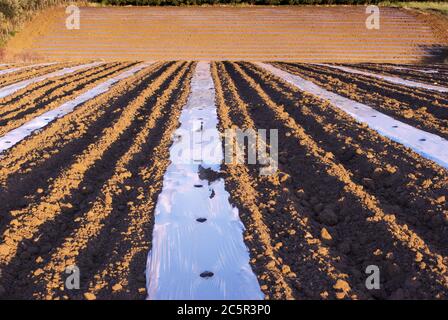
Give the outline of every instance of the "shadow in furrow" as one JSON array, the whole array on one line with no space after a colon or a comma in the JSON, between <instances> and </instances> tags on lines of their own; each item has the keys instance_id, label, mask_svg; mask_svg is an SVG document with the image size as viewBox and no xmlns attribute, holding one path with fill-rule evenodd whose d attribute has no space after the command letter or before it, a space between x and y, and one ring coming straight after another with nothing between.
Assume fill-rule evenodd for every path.
<instances>
[{"instance_id":1,"label":"shadow in furrow","mask_svg":"<svg viewBox=\"0 0 448 320\"><path fill-rule=\"evenodd\" d=\"M70 141L45 161L35 166L33 162L22 165L21 170L10 175L4 188L0 189L0 212L4 213L1 218L0 223L0 233L3 233L6 226L12 218L8 211L25 208L30 201L35 201L40 197L44 196L49 184L49 180L57 177L64 169L69 167L75 160L78 155L82 153L85 149L103 130L120 117L127 102L144 90L152 82L167 70L173 64L167 63L152 72L143 79L136 87L117 98L111 97L111 102L103 115L94 122L90 124L83 136L78 139ZM40 195L35 192L39 188L45 191ZM50 150L42 150L42 155L48 154Z\"/></svg>"},{"instance_id":2,"label":"shadow in furrow","mask_svg":"<svg viewBox=\"0 0 448 320\"><path fill-rule=\"evenodd\" d=\"M420 186L428 179L442 179L446 177L440 167L422 159L421 157L391 143L346 117L341 117L329 107L323 109L319 104L319 100L309 102L309 112L303 111L303 96L299 93L292 90L286 85L274 77L267 80L262 78L246 64L239 64L249 76L256 81L275 103L284 106L285 110L300 124L315 141L319 141L324 150L331 152L337 160L353 173L353 181L363 186L382 203L385 212L395 214L399 222L408 225L425 240L430 248L444 255L448 255L448 249L444 244L448 241L447 228L448 224L444 223L444 210L448 210L447 204L441 204L439 209L431 201L442 196L448 196L448 189L425 190ZM395 166L398 170L392 174L387 171L387 165ZM411 179L416 173L416 165L421 176L418 181ZM381 163L375 163L372 158L378 158ZM274 89L271 84L277 85L281 90ZM335 129L327 129L331 124Z\"/></svg>"},{"instance_id":3,"label":"shadow in furrow","mask_svg":"<svg viewBox=\"0 0 448 320\"><path fill-rule=\"evenodd\" d=\"M30 114L51 103L57 100L70 95L86 86L110 75L125 69L132 65L127 64L120 67L116 68L117 63L98 71L97 73L85 76L80 73L77 81L80 82L73 88L68 91L64 91L60 94L46 98L50 95L56 90L64 87L68 83L66 79L61 79L56 81L57 85L48 89L33 100L34 106L26 109L18 113L12 117L7 119L0 119L0 126L2 126L12 121L21 119L24 115ZM5 113L0 114L0 118L2 118L14 112L17 112L18 107L13 109L3 112ZM104 72L111 69L114 69L112 71L105 73ZM103 73L99 76L98 73ZM88 80L85 78L92 78Z\"/></svg>"},{"instance_id":4,"label":"shadow in furrow","mask_svg":"<svg viewBox=\"0 0 448 320\"><path fill-rule=\"evenodd\" d=\"M85 284L95 283L95 276L111 265L117 265L126 253L133 251L133 256L125 270L114 270L112 274L105 275L109 279L101 279L108 284L98 292L97 297L105 299L139 299L144 298L144 292L139 292L140 288L145 288L145 269L147 255L152 238L153 216L158 195L161 190L163 174L158 181L153 179L149 181L143 178L140 172L143 167L149 168L154 165L157 171L157 164L160 160L154 156L154 149L160 146L161 140L166 133L166 125L172 117L177 116L169 106L175 105L179 99L185 86L181 85L174 90L165 107L164 114L157 120L157 124L151 132L150 137L142 147L142 149L127 166L132 175L122 184L131 186L134 191L124 194L116 195L113 200L113 210L102 228L101 232L95 239L91 239L89 244L95 243L95 246L89 245L84 250L80 252L76 260L81 269L85 270L84 275ZM141 228L144 234L140 234L137 229L127 237L123 235L132 224L132 220L135 216L130 215L128 203L132 202L136 208L143 202L148 202L152 204L151 211L139 213L151 217ZM127 286L124 291L113 292L112 287L121 280L127 282ZM141 189L144 195L151 186L150 199L146 197L141 198L136 191ZM184 83L188 81L188 69L179 82ZM101 254L101 258L92 264L92 257ZM142 242L146 244L142 248Z\"/></svg>"},{"instance_id":5,"label":"shadow in furrow","mask_svg":"<svg viewBox=\"0 0 448 320\"><path fill-rule=\"evenodd\" d=\"M415 259L415 254L407 248L405 244L397 239L384 221L374 222L367 219L373 217L374 213L367 209L365 201L370 200L362 200L335 176L329 174L327 166L316 157L310 154L318 150L309 151L301 145L296 137L287 134L290 130L282 120L277 119L276 115L264 102L254 89L250 87L248 82L237 72L231 64L226 63L226 69L237 84L238 91L241 97L249 106L250 113L258 128L275 128L279 130L279 153L287 156L279 164L279 168L288 178L285 183L288 189L301 190L297 195L296 204L301 214L308 219L313 229L313 233L317 237L321 232L322 227L326 228L332 237L332 243L328 246L332 255L341 257L338 267L341 271L345 271L350 277L349 282L355 289L363 294L360 298L389 298L404 294L407 298L435 298L436 293L442 296L446 294L446 288L436 282L435 275L431 271L422 269ZM365 278L364 271L368 265L377 265L381 271L381 290L370 291L365 288ZM271 215L265 217L266 221L274 221L282 216L281 206ZM318 204L325 209L317 214L315 208ZM293 266L298 269L300 265Z\"/></svg>"},{"instance_id":6,"label":"shadow in furrow","mask_svg":"<svg viewBox=\"0 0 448 320\"><path fill-rule=\"evenodd\" d=\"M139 114L132 123L106 151L102 157L98 160L86 172L82 181L77 190L73 191L71 195L61 200L65 203L71 203L73 208L62 212L55 217L41 225L34 238L22 241L16 254L12 261L2 269L3 274L2 285L6 288L8 297L21 298L31 298L34 292L45 292L45 288L37 286L30 278L30 273L40 265L48 262L55 248L58 248L77 227L76 218L84 216L90 209L95 199L100 196L101 187L113 174L117 162L133 143L135 137L144 125L146 117L151 113L151 109L157 98L166 88L179 69L178 69L146 100L144 106L140 109ZM103 259L101 251L97 253L94 259ZM121 106L126 105L128 101L121 100ZM134 96L127 95L129 100ZM36 262L39 256L41 262ZM96 246L95 242L90 245ZM142 89L146 88L147 84Z\"/></svg>"},{"instance_id":7,"label":"shadow in furrow","mask_svg":"<svg viewBox=\"0 0 448 320\"><path fill-rule=\"evenodd\" d=\"M291 213L286 209L289 205L291 198L289 188L285 193L285 189L269 179L264 179L259 175L261 164L250 164L246 166L252 179L256 182L256 189L260 197L257 205L264 216L264 221L270 230L272 248L280 243L283 245L274 253L282 259L285 264L291 267L296 276L290 277L285 275L285 280L293 290L294 299L321 299L320 293L333 289L334 281L323 269L317 259L310 259L312 252L316 252L316 246L306 241L306 230L300 226L298 222L291 218ZM233 123L238 125L244 122L231 92L227 90L227 79L221 78L222 86L225 102L229 109L229 115ZM252 258L254 271L259 277L266 272L266 261L255 254ZM240 216L247 227L251 222L251 214L245 210L245 204L238 206ZM231 191L235 186L231 183L232 179L226 179L226 187ZM266 283L268 291L273 289L274 284ZM233 199L235 204L239 201L237 197ZM265 204L272 204L267 208ZM245 158L247 164L247 152ZM219 65L218 70L222 71Z\"/></svg>"}]
</instances>

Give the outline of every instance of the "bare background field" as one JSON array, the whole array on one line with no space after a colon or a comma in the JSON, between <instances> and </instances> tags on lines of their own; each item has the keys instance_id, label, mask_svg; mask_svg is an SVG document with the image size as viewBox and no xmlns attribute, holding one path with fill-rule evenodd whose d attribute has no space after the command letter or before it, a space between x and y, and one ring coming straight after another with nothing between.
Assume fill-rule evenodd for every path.
<instances>
[{"instance_id":1,"label":"bare background field","mask_svg":"<svg viewBox=\"0 0 448 320\"><path fill-rule=\"evenodd\" d=\"M267 0L259 1L175 0L109 0L77 2L82 8L82 28L78 31L65 29L65 13L62 4L72 2L64 0L1 0L0 5L0 59L6 61L26 61L56 59L75 59L88 57L113 59L232 59L324 61L371 61L406 62L444 61L446 53L448 19L443 14L448 12L447 2L354 0ZM366 4L370 3L382 5L381 30L367 30L364 25L366 17L364 6L334 6L338 4ZM314 6L286 6L290 4L319 4L318 9ZM110 7L137 4L151 7Z\"/></svg>"},{"instance_id":2,"label":"bare background field","mask_svg":"<svg viewBox=\"0 0 448 320\"><path fill-rule=\"evenodd\" d=\"M338 6L324 7L302 6L263 6L241 7L209 6L205 7L81 7L81 29L69 31L65 26L66 13L62 7L46 11L30 23L8 43L7 50L11 56L23 59L66 60L100 58L109 60L291 60L308 62L325 61L348 62L405 62L442 61L447 42L443 26L438 28L434 16L425 16L410 10L385 7L381 9L381 24L379 30L368 30L365 25L367 16L364 6Z\"/></svg>"}]
</instances>

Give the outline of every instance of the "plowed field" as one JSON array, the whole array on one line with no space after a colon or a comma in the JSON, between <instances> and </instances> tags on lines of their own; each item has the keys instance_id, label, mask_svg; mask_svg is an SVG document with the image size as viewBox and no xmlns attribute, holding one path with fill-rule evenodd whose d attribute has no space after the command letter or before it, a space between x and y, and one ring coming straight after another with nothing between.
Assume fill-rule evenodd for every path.
<instances>
[{"instance_id":1,"label":"plowed field","mask_svg":"<svg viewBox=\"0 0 448 320\"><path fill-rule=\"evenodd\" d=\"M448 173L447 169L361 123L334 105L294 86L253 63L224 61L210 63L220 133L229 128L254 129L277 129L279 147L278 172L262 177L259 164L222 164L219 174L245 228L243 236L250 255L250 264L266 299L443 299L448 297ZM52 120L0 154L0 298L49 299L142 299L146 297L145 269L151 245L157 199L162 190L164 175L170 163L170 149L181 114L191 92L191 82L197 62L155 62L119 81L104 92L76 106L73 111ZM344 73L327 66L297 63L276 62L271 65L302 77L332 92L364 104L405 123L448 139L448 100L446 94L421 88L411 88L366 76ZM108 62L37 82L0 99L0 138L14 130L135 66L141 62ZM356 64L352 68L447 87L448 70L445 66ZM59 64L0 75L0 87L76 64ZM79 267L81 274L79 291L65 288L66 268L72 265ZM367 290L365 269L374 264L381 270L381 288Z\"/></svg>"},{"instance_id":2,"label":"plowed field","mask_svg":"<svg viewBox=\"0 0 448 320\"><path fill-rule=\"evenodd\" d=\"M447 55L448 38L446 34L447 22L434 15L426 15L404 9L380 7L379 29L366 28L366 21L370 15L364 6L309 6L201 7L186 7L106 7L100 8L80 7L80 29L67 29L66 24L67 15L64 8L48 10L30 24L9 42L7 50L12 56L50 60L96 59L121 60L226 60L323 62L383 62L404 63L424 61L443 61Z\"/></svg>"}]
</instances>

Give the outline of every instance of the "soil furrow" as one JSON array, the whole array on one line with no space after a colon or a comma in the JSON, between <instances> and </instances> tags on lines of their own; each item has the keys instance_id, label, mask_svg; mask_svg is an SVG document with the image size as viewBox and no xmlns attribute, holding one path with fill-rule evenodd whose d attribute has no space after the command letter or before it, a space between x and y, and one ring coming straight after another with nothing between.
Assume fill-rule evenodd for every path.
<instances>
[{"instance_id":1,"label":"soil furrow","mask_svg":"<svg viewBox=\"0 0 448 320\"><path fill-rule=\"evenodd\" d=\"M77 71L60 76L56 77L52 77L36 82L32 83L25 87L16 91L15 92L0 99L1 115L8 113L12 106L15 106L18 102L23 101L27 101L28 97L35 99L36 94L42 94L41 89L47 89L44 94L49 94L52 90L60 88L65 84L62 82L58 82L58 80L65 79L79 79L75 76L80 76L84 77L89 75L96 70L100 70L102 66L103 67L107 67L107 64L101 64L98 66L88 67Z\"/></svg>"},{"instance_id":2,"label":"soil furrow","mask_svg":"<svg viewBox=\"0 0 448 320\"><path fill-rule=\"evenodd\" d=\"M45 259L31 271L30 277L37 288L42 287L42 291L36 290L34 296L40 298L61 298L67 294L73 299L73 295L58 288L65 286L62 280L66 266L77 265L82 271L83 290L87 289L90 270L95 268L97 263L103 264L102 260L96 259L97 256L103 259L108 255L115 255L109 246L121 235L120 225L126 220L126 210L117 210L117 202L122 205L121 200L131 200L136 192L126 189L131 188L139 193L143 192L143 186L132 183L128 183L136 173L134 165L138 164L137 168L145 164L149 155L142 149L153 142L154 128L161 126L165 123L170 112L169 103L176 100L171 96L178 85L187 70L187 65L170 82L168 87L162 91L158 91L161 95L144 103L148 113L141 116L142 127L133 131L137 134L128 140L132 142L128 149L120 147L127 151L117 161L111 177L105 181L97 195L77 217L74 222L74 226L66 241L54 248L49 259ZM34 276L39 270L45 271L42 275ZM79 296L83 291L72 292ZM111 238L111 234L115 234L117 238ZM142 263L142 273L145 267ZM85 199L91 200L89 196ZM150 216L150 212L145 212Z\"/></svg>"},{"instance_id":3,"label":"soil furrow","mask_svg":"<svg viewBox=\"0 0 448 320\"><path fill-rule=\"evenodd\" d=\"M132 175L125 180L124 184L133 185L138 192L131 197L117 197L113 202L113 206L117 211L124 205L127 213L115 229L120 236L111 241L108 240L108 234L115 228L110 221L99 236L103 239L100 251L111 252L89 275L89 290L100 298L112 297L117 298L145 298L145 278L144 273L148 253L151 245L153 225L153 215L158 196L161 191L163 183L163 176L169 164L169 149L172 143L172 136L179 124L178 120L183 107L186 103L190 92L190 82L194 69L194 65L190 65L187 73L183 74L171 97L165 103L171 107L165 109L166 113L159 119L157 129L153 131L152 139L148 140L142 149L140 156L133 160L130 171ZM115 290L117 284L123 289Z\"/></svg>"},{"instance_id":4,"label":"soil furrow","mask_svg":"<svg viewBox=\"0 0 448 320\"><path fill-rule=\"evenodd\" d=\"M308 221L299 214L294 203L294 190L290 190L283 180L285 176L283 172L279 172L273 176L267 177L260 176L257 166L249 165L246 169L250 176L247 181L251 181L252 189L259 199L257 205L272 238L272 245L279 258L277 262L281 267L282 272L288 274L289 269L292 276L286 279L294 289L294 298L299 299L322 298L333 298L338 294L333 287L347 279L347 275L338 270L338 258L330 255L320 239L313 237L310 232L311 231ZM239 98L234 84L220 64L220 76L228 94L224 94L227 106L235 105L240 112L233 113L232 118L237 120L238 114L248 114L248 105ZM253 259L254 269L263 274L272 274L272 270L260 264L259 259ZM292 256L289 249L285 252L283 248L294 248L295 252ZM250 128L256 128L251 119L246 122L251 123ZM221 117L227 117L222 110ZM245 221L246 226L251 221ZM314 270L312 274L310 277L310 270ZM268 296L273 297L272 291ZM253 238L248 235L248 240ZM270 288L271 284L264 287ZM277 214L278 210L283 214ZM265 284L266 279L262 279Z\"/></svg>"},{"instance_id":5,"label":"soil furrow","mask_svg":"<svg viewBox=\"0 0 448 320\"><path fill-rule=\"evenodd\" d=\"M376 80L369 79L365 79L361 76L346 75L341 72L334 72L329 69L306 65L292 65L283 63L274 65L290 73L298 75L330 91L353 100L367 105L398 120L418 128L422 130L436 134L448 140L448 100L435 93L428 94L425 98L419 96L418 91L414 88L396 88L390 89L387 87L399 87L395 85L389 85Z\"/></svg>"},{"instance_id":6,"label":"soil furrow","mask_svg":"<svg viewBox=\"0 0 448 320\"><path fill-rule=\"evenodd\" d=\"M126 108L137 112L134 117L129 117L131 124L116 139L108 133L121 121L130 116L125 110L115 124L103 130L103 135L98 142L91 143L89 147L106 140L112 143L99 159L89 166L82 166L85 171L78 185L64 196L59 202L61 210L55 209L40 226L36 226L35 236L23 240L18 247L17 255L3 268L3 272L10 276L5 281L10 295L24 298L33 296L34 291L40 292L40 298L44 295L46 287L32 278L38 278L40 271L36 266L42 266L51 259L52 248L57 248L65 241L70 241L70 235L94 202L95 198L100 195L101 187L113 174L114 169L120 158L128 150L127 146L132 145L135 137L144 125L145 119L151 112L151 105L163 91L169 83L173 76L172 72L176 72L177 66L173 65L171 70L167 70L143 89L136 95L128 97L130 102L125 102ZM64 173L74 168L73 165L57 177L55 181L63 179ZM44 204L49 201L45 197L39 201L34 201L38 205ZM54 193L62 188L49 190ZM73 185L73 180L65 182ZM21 291L15 289L22 286Z\"/></svg>"},{"instance_id":7,"label":"soil furrow","mask_svg":"<svg viewBox=\"0 0 448 320\"><path fill-rule=\"evenodd\" d=\"M6 214L13 210L26 207L27 203L42 196L43 192L51 181L74 161L75 157L84 151L93 139L97 139L104 129L121 116L124 110L124 105L154 81L167 69L170 63L149 68L132 77L121 82L114 87L107 93L83 104L72 113L56 121L40 133L27 139L7 152L4 158L0 160L2 176L1 174L0 210L5 213L0 222L0 231L12 218L11 214Z\"/></svg>"},{"instance_id":8,"label":"soil furrow","mask_svg":"<svg viewBox=\"0 0 448 320\"><path fill-rule=\"evenodd\" d=\"M38 83L34 83L27 87L9 96L2 98L0 104L1 111L0 112L0 119L20 109L27 105L29 100L33 101L44 98L46 94L51 94L53 90L61 89L68 82L77 81L81 81L101 71L106 71L118 66L121 63L111 63L81 70L77 72L53 78L50 78Z\"/></svg>"},{"instance_id":9,"label":"soil furrow","mask_svg":"<svg viewBox=\"0 0 448 320\"><path fill-rule=\"evenodd\" d=\"M448 196L448 175L446 170L421 157L399 144L394 143L361 124L357 123L342 111L324 104L318 99L307 97L308 101L304 101L305 95L296 88L269 74L264 72L252 65L246 63L241 65L244 71L255 80L274 102L284 106L286 111L305 129L314 140L318 141L322 148L329 152L352 173L352 179L357 183L362 185L379 200L385 210L392 212L397 216L397 220L407 224L425 240L430 246L446 256L448 252L445 245L448 220L446 214L448 207L442 199Z\"/></svg>"},{"instance_id":10,"label":"soil furrow","mask_svg":"<svg viewBox=\"0 0 448 320\"><path fill-rule=\"evenodd\" d=\"M94 137L112 120L120 115L123 110L123 103L139 92L165 70L171 64L162 64L158 63L146 68L132 76L119 82L106 93L92 99L77 107L74 111L46 126L45 129L38 133L30 136L3 153L0 159L0 169L2 174L0 177L0 185L4 186L10 175L29 173L35 168L50 159L49 154L54 156L51 159L63 149L72 143L82 141L81 138L87 135ZM100 131L93 131L98 127Z\"/></svg>"},{"instance_id":11,"label":"soil furrow","mask_svg":"<svg viewBox=\"0 0 448 320\"><path fill-rule=\"evenodd\" d=\"M371 76L359 74L355 74L336 69L329 66L313 64L289 63L286 65L293 67L302 67L307 69L307 71L328 75L339 78L344 82L346 80L355 84L359 87L364 89L369 88L368 85L372 85L376 88L380 89L382 94L391 98L395 97L402 101L409 103L422 103L435 100L440 101L441 107L448 105L448 99L446 93L427 89L419 87L412 87L405 85L394 83L378 78Z\"/></svg>"},{"instance_id":12,"label":"soil furrow","mask_svg":"<svg viewBox=\"0 0 448 320\"><path fill-rule=\"evenodd\" d=\"M110 174L108 167L116 162L117 158L123 152L122 148L127 141L132 140L133 134L139 131L143 118L141 114L149 111L145 109L145 101L156 98L155 93L163 90L162 85L167 84L175 71L180 67L178 63L170 67L128 104L118 119L103 130L101 136L91 142L80 155L76 156L75 161L66 168L53 180L40 198L30 202L22 209L10 211L14 218L3 233L3 243L0 247L0 263L5 266L15 257L17 252L27 240L38 241L43 234L49 234L53 230L57 230L53 223L62 214L65 218L80 210L76 206L82 194L82 187L88 187L88 180L95 185ZM107 156L112 159L107 160Z\"/></svg>"},{"instance_id":13,"label":"soil furrow","mask_svg":"<svg viewBox=\"0 0 448 320\"><path fill-rule=\"evenodd\" d=\"M351 293L352 286L362 294L361 298L376 296L385 298L406 295L413 297L428 297L437 298L444 297L447 289L446 262L444 257L432 251L426 243L406 226L397 222L395 215L384 212L378 200L352 179L352 173L334 158L334 155L320 147L312 137L287 113L283 107L273 102L254 80L247 75L240 67L234 64L226 64L226 68L236 84L240 95L250 107L251 114L258 128L279 128L279 152L288 156L280 164L280 170L286 174L286 184L298 191L296 196L299 200L296 204L301 207L298 211L316 225L316 236L319 230L323 239L338 240L338 248L334 249L331 244L327 250L340 254L341 259L339 267L349 274L349 283L339 284L344 288L338 297ZM363 275L366 265L379 265L384 274L383 279L383 289L372 293L365 289ZM310 205L315 206L320 205L326 208L317 215L310 209ZM417 281L422 291L406 290ZM304 203L301 197L302 193L307 197ZM320 228L326 227L326 233ZM287 150L294 150L293 155Z\"/></svg>"},{"instance_id":14,"label":"soil furrow","mask_svg":"<svg viewBox=\"0 0 448 320\"><path fill-rule=\"evenodd\" d=\"M65 68L74 66L79 64L77 63L72 63L66 62L68 63L60 63L53 65L42 67L30 69L23 69L16 73L8 74L0 77L0 87L2 87L13 84L20 81L32 78L50 73Z\"/></svg>"},{"instance_id":15,"label":"soil furrow","mask_svg":"<svg viewBox=\"0 0 448 320\"><path fill-rule=\"evenodd\" d=\"M278 265L280 261L276 255L276 251L273 245L268 226L264 223L262 212L258 205L260 196L254 187L255 183L250 176L247 167L243 165L231 164L224 164L225 180L226 187L230 194L232 202L238 206L240 216L245 226L244 238L246 243L250 246L251 264L253 269L262 285L261 289L266 294L266 298L283 299L293 299L293 290L287 282L283 273ZM220 124L220 131L222 132L227 129L234 128L234 123L230 118L226 100L224 96L223 83L218 73L222 75L222 69L217 64L213 64L211 70L215 85L216 99ZM249 120L247 127L252 123Z\"/></svg>"},{"instance_id":16,"label":"soil furrow","mask_svg":"<svg viewBox=\"0 0 448 320\"><path fill-rule=\"evenodd\" d=\"M351 65L347 64L346 66L352 67L361 70L391 76L395 76L404 79L426 83L432 85L437 85L445 87L448 87L447 73L445 75L443 71L434 66L427 70L435 71L439 72L425 72L419 71L426 69L422 66L420 69L418 65L411 67L407 66L405 70L401 70L396 68L392 65L382 64L370 64L357 64Z\"/></svg>"}]
</instances>

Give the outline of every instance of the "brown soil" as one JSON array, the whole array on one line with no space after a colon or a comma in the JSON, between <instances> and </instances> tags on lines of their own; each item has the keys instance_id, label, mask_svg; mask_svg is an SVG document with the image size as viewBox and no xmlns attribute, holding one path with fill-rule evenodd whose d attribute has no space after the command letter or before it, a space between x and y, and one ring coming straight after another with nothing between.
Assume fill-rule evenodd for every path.
<instances>
[{"instance_id":1,"label":"brown soil","mask_svg":"<svg viewBox=\"0 0 448 320\"><path fill-rule=\"evenodd\" d=\"M64 10L49 8L40 13L36 13L33 19L28 23L26 25L25 29L20 31L13 37L9 40L7 54L5 58L8 61L25 61L46 60L46 57L38 54L30 50L35 42L41 37L47 34L58 27L58 21L66 19Z\"/></svg>"},{"instance_id":2,"label":"brown soil","mask_svg":"<svg viewBox=\"0 0 448 320\"><path fill-rule=\"evenodd\" d=\"M391 76L398 77L404 79L425 83L432 85L437 85L441 86L448 87L448 74L447 70L440 65L395 65L385 64L381 65L368 63L370 64L362 64L348 65L351 67L359 69L364 71ZM396 67L407 68L405 69L397 69Z\"/></svg>"},{"instance_id":3,"label":"brown soil","mask_svg":"<svg viewBox=\"0 0 448 320\"><path fill-rule=\"evenodd\" d=\"M151 237L151 225L154 202L161 187L162 176L168 163L168 148L171 142L171 134L177 126L177 119L188 95L192 66L184 63L169 64L152 66L152 72L144 71L126 83L122 83L112 92L87 103L68 116L56 121L41 133L31 138L40 141L54 129L60 134L48 136L54 141L35 150L23 150L23 156L17 160L34 168L31 172L5 156L2 168L5 188L1 195L6 201L2 203L10 217L4 216L1 222L3 237L1 255L3 296L10 298L82 298L86 292L100 297L135 298L144 298L145 280L143 274ZM67 266L75 263L81 270L82 291L64 290L64 271ZM38 163L30 162L32 155L44 152L47 156ZM71 133L79 137L75 140L69 140L70 132L82 125L82 130ZM19 146L10 152L17 154ZM110 101L105 107L103 101Z\"/></svg>"},{"instance_id":4,"label":"brown soil","mask_svg":"<svg viewBox=\"0 0 448 320\"><path fill-rule=\"evenodd\" d=\"M448 299L448 203L448 171L369 129L330 104L304 92L248 62L214 62L212 66L220 131L231 127L279 130L279 170L274 175L260 176L261 165L225 164L219 173L201 170L201 177L211 181L222 177L245 226L244 239L250 251L250 262L267 299ZM144 270L151 245L154 208L169 161L169 149L180 113L187 100L194 63L180 62L158 62L113 86L111 90L79 106L71 113L56 120L3 153L0 158L0 299L143 299L146 295ZM442 94L409 88L312 65L276 63L278 67L300 75L338 93L368 104L409 123L446 136L443 110L448 107L447 98ZM129 62L112 62L102 66L34 84L0 101L0 132L5 132L77 95L133 65ZM66 267L75 264L81 269L81 290L65 290ZM367 290L365 269L369 264L380 267L381 290ZM357 67L389 73L391 68L372 64ZM417 110L426 105L413 119L402 116L399 110ZM400 70L400 76L416 77L416 72ZM435 66L442 72L447 71L443 66ZM393 108L398 103L403 109Z\"/></svg>"},{"instance_id":5,"label":"brown soil","mask_svg":"<svg viewBox=\"0 0 448 320\"><path fill-rule=\"evenodd\" d=\"M448 27L448 19L445 15L441 14L443 13L431 12L415 9L407 9L407 11L414 15L421 21L423 21L432 28L437 37L442 40L446 43L448 42L448 35L447 31Z\"/></svg>"},{"instance_id":6,"label":"brown soil","mask_svg":"<svg viewBox=\"0 0 448 320\"><path fill-rule=\"evenodd\" d=\"M48 66L43 66L30 68L22 69L18 71L0 76L0 87L2 87L24 80L50 73L61 69L65 67L68 67L76 65L73 63L60 63Z\"/></svg>"},{"instance_id":7,"label":"brown soil","mask_svg":"<svg viewBox=\"0 0 448 320\"><path fill-rule=\"evenodd\" d=\"M127 63L112 63L107 65L103 65L91 68L60 77L52 78L40 83L29 86L7 97L0 100L0 136L22 125L31 119L59 106L68 101L85 92L102 82L108 77L112 77L122 72L133 64Z\"/></svg>"},{"instance_id":8,"label":"brown soil","mask_svg":"<svg viewBox=\"0 0 448 320\"><path fill-rule=\"evenodd\" d=\"M357 123L337 109L294 88L249 64L217 63L214 81L217 86L220 119L223 129L242 122L253 128L277 128L279 132L279 173L270 177L259 176L258 166L225 166L227 185L233 201L241 210L241 217L247 228L246 240L251 252L253 267L267 296L271 298L325 299L342 298L445 298L448 292L447 264L445 242L448 223L446 202L438 200L448 194L447 172L439 167ZM382 273L382 290L367 290L364 286L366 265L378 265Z\"/></svg>"},{"instance_id":9,"label":"brown soil","mask_svg":"<svg viewBox=\"0 0 448 320\"><path fill-rule=\"evenodd\" d=\"M394 84L368 76L357 75L336 70L330 67L324 67L312 65L298 64L287 64L279 63L277 66L311 81L328 90L339 94L355 101L363 103L408 124L429 132L448 138L448 98L445 93L441 93L423 89Z\"/></svg>"},{"instance_id":10,"label":"brown soil","mask_svg":"<svg viewBox=\"0 0 448 320\"><path fill-rule=\"evenodd\" d=\"M434 48L445 48L448 43L446 33L432 27L430 22L406 10L382 7L380 30L368 30L365 25L366 17L365 6L322 7L302 6L258 7L127 7L81 8L81 26L79 30L67 30L65 26L65 14L63 8L49 11L47 22L37 29L34 22L10 42L8 50L30 56L43 57L50 60L103 58L113 60L168 60L285 60L301 61L378 62L382 61L397 62L414 62L434 57Z\"/></svg>"}]
</instances>

